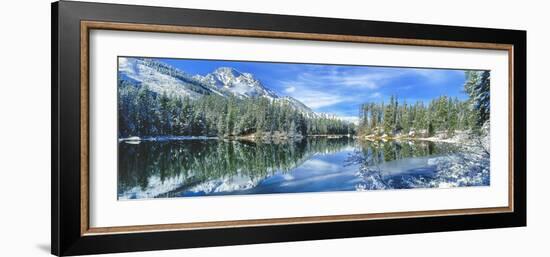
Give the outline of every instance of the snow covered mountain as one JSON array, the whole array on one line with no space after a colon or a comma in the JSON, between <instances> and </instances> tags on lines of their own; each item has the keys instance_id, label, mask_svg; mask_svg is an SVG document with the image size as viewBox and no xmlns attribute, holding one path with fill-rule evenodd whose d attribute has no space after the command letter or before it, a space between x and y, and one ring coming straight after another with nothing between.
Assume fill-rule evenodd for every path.
<instances>
[{"instance_id":1,"label":"snow covered mountain","mask_svg":"<svg viewBox=\"0 0 550 257\"><path fill-rule=\"evenodd\" d=\"M119 79L126 80L148 87L152 91L160 94L175 95L195 99L205 94L209 94L212 90L196 80L189 75L175 68L163 63L149 59L141 58L128 58L120 57L118 70L119 74Z\"/></svg>"},{"instance_id":2,"label":"snow covered mountain","mask_svg":"<svg viewBox=\"0 0 550 257\"><path fill-rule=\"evenodd\" d=\"M198 75L191 76L183 71L161 62L152 59L142 58L131 58L119 57L119 79L124 80L147 87L152 91L161 94L173 95L195 99L204 95L215 94L226 97L232 95L241 98L264 97L270 100L288 104L303 113L309 117L320 117L321 115L316 113L297 99L287 96L282 97L267 88L257 79L251 73L242 73L233 68L227 67L221 67L210 73L204 76Z\"/></svg>"},{"instance_id":3,"label":"snow covered mountain","mask_svg":"<svg viewBox=\"0 0 550 257\"><path fill-rule=\"evenodd\" d=\"M315 112L307 106L298 100L292 97L288 96L283 96L285 97L279 97L273 100L279 102L288 104L296 110L297 110L303 114L307 117L311 118L315 118L320 117L318 113Z\"/></svg>"},{"instance_id":4,"label":"snow covered mountain","mask_svg":"<svg viewBox=\"0 0 550 257\"><path fill-rule=\"evenodd\" d=\"M244 98L253 97L265 97L270 99L279 98L276 94L270 90L264 87L260 81L254 78L252 74L248 73L242 73L230 67L220 67L213 72L205 76L195 75L194 78L213 89L225 95L232 94L238 97Z\"/></svg>"}]
</instances>

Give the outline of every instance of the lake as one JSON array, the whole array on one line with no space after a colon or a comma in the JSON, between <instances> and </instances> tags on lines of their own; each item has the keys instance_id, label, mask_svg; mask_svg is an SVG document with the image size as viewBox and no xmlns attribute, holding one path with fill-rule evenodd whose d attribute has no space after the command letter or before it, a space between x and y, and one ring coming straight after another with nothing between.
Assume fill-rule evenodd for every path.
<instances>
[{"instance_id":1,"label":"lake","mask_svg":"<svg viewBox=\"0 0 550 257\"><path fill-rule=\"evenodd\" d=\"M455 144L424 141L361 141L346 137L337 138L315 137L308 137L303 139L262 142L210 139L196 139L153 141L143 141L132 144L121 141L118 145L118 199L162 198L224 195L319 192L336 191L354 191L423 188L441 188L469 186L489 186L489 156L474 147Z\"/></svg>"}]
</instances>

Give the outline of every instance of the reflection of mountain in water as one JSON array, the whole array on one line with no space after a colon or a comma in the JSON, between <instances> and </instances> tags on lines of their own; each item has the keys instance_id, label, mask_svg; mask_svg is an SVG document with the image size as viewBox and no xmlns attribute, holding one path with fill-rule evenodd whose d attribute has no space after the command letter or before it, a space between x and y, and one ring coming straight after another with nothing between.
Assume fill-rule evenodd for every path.
<instances>
[{"instance_id":1,"label":"reflection of mountain in water","mask_svg":"<svg viewBox=\"0 0 550 257\"><path fill-rule=\"evenodd\" d=\"M320 138L296 141L284 141L265 143L258 143L246 141L198 140L190 140L159 142L145 142L135 145L119 143L119 197L126 198L159 197L167 197L183 190L205 191L209 193L215 191L230 191L246 189L252 187L262 179L277 172L285 173L300 165L314 154L325 154L336 152L352 143L351 139L346 138L334 139Z\"/></svg>"}]
</instances>

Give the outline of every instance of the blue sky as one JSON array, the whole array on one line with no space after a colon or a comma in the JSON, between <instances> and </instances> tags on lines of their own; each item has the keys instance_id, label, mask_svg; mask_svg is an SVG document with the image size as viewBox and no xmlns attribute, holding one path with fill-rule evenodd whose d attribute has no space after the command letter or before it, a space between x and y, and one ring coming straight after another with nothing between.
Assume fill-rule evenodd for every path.
<instances>
[{"instance_id":1,"label":"blue sky","mask_svg":"<svg viewBox=\"0 0 550 257\"><path fill-rule=\"evenodd\" d=\"M359 106L363 103L387 101L391 95L397 95L401 102L405 100L409 103L420 101L429 101L434 98L444 95L458 98L462 100L468 98L463 89L465 79L464 70L385 67L365 66L329 65L285 63L253 62L205 60L172 59L157 59L192 75L198 74L205 75L220 67L231 67L241 72L251 73L266 87L276 92L281 96L290 96L299 100L317 112L331 113L349 120L355 120L358 115Z\"/></svg>"}]
</instances>

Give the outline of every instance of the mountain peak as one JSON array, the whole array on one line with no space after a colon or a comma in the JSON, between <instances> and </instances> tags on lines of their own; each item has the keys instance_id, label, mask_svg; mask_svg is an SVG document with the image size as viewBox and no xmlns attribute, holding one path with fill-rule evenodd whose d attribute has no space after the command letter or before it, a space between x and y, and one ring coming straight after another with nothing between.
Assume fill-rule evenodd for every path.
<instances>
[{"instance_id":1,"label":"mountain peak","mask_svg":"<svg viewBox=\"0 0 550 257\"><path fill-rule=\"evenodd\" d=\"M230 67L220 67L215 70L211 74L217 75L219 77L225 77L233 79L241 76L243 74L234 68Z\"/></svg>"},{"instance_id":2,"label":"mountain peak","mask_svg":"<svg viewBox=\"0 0 550 257\"><path fill-rule=\"evenodd\" d=\"M314 117L317 115L311 109L298 100L289 96L280 96L266 87L257 79L251 73L241 72L231 67L220 67L205 76L197 75L192 76L179 69L153 59L143 58L119 58L119 78L143 85L147 85L149 89L159 94L164 94L173 95L195 99L207 94L214 94L226 97L231 95L240 98L249 98L262 97L274 101L287 104L300 111L308 117Z\"/></svg>"},{"instance_id":3,"label":"mountain peak","mask_svg":"<svg viewBox=\"0 0 550 257\"><path fill-rule=\"evenodd\" d=\"M215 69L214 73L234 73L237 77L239 73L240 75L240 72L235 69L236 68L226 66L222 66Z\"/></svg>"},{"instance_id":4,"label":"mountain peak","mask_svg":"<svg viewBox=\"0 0 550 257\"><path fill-rule=\"evenodd\" d=\"M154 59L144 58L119 58L119 73L121 77L130 79L148 86L154 91L158 93L162 93L173 94L181 96L188 96L194 99L206 94L212 93L223 96L233 95L240 98L259 97L264 97L272 100L280 98L276 93L267 88L257 79L251 73L241 72L234 68L223 66L204 76L198 75L190 75L181 70Z\"/></svg>"},{"instance_id":5,"label":"mountain peak","mask_svg":"<svg viewBox=\"0 0 550 257\"><path fill-rule=\"evenodd\" d=\"M252 82L258 80L251 73L241 72L234 68L230 67L219 67L210 74L215 75L219 77L225 77L233 79L238 79L236 78L243 77L240 79L245 79ZM228 83L223 83L226 84Z\"/></svg>"},{"instance_id":6,"label":"mountain peak","mask_svg":"<svg viewBox=\"0 0 550 257\"><path fill-rule=\"evenodd\" d=\"M279 97L276 94L263 86L261 82L254 77L251 73L243 73L231 67L220 67L203 77L196 77L197 79L206 84L213 89L225 95L230 94L241 98L252 97L266 97L271 99Z\"/></svg>"}]
</instances>

